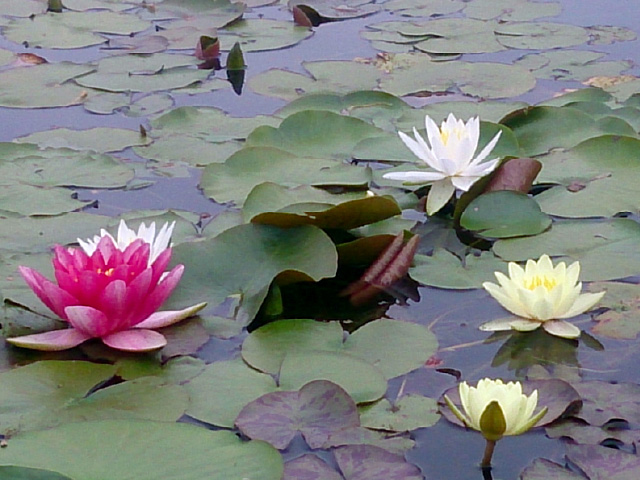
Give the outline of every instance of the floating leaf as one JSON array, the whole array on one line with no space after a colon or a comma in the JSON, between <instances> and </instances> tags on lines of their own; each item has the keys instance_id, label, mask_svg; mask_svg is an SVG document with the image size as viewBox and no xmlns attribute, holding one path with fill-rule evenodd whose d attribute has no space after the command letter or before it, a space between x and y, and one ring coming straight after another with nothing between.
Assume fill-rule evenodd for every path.
<instances>
[{"instance_id":1,"label":"floating leaf","mask_svg":"<svg viewBox=\"0 0 640 480\"><path fill-rule=\"evenodd\" d=\"M388 400L383 399L372 405L367 405L360 408L360 417L362 425L368 428L397 432L404 432L433 426L440 418L436 400L418 395L408 395L403 396L392 404Z\"/></svg>"},{"instance_id":2,"label":"floating leaf","mask_svg":"<svg viewBox=\"0 0 640 480\"><path fill-rule=\"evenodd\" d=\"M552 188L537 197L544 211L551 214L567 217L578 217L611 216L619 212L633 212L640 209L640 195L636 187L640 177L640 139L608 135L586 140L568 151L553 153L540 158L544 165L544 169L539 181L557 183L561 185Z\"/></svg>"},{"instance_id":3,"label":"floating leaf","mask_svg":"<svg viewBox=\"0 0 640 480\"><path fill-rule=\"evenodd\" d=\"M366 186L370 179L370 169L350 166L326 159L302 158L288 152L271 147L245 147L228 158L224 164L211 164L205 167L200 184L205 194L219 203L233 202L240 206L255 186L265 182L273 182L292 187L303 185L320 186L336 185L351 186Z\"/></svg>"},{"instance_id":4,"label":"floating leaf","mask_svg":"<svg viewBox=\"0 0 640 480\"><path fill-rule=\"evenodd\" d=\"M543 459L536 459L527 467L521 472L521 480L584 480L583 476L573 472L557 464L546 459L542 458Z\"/></svg>"},{"instance_id":5,"label":"floating leaf","mask_svg":"<svg viewBox=\"0 0 640 480\"><path fill-rule=\"evenodd\" d=\"M180 289L175 290L169 302L179 305L197 298L196 302L207 301L216 306L231 295L240 295L241 301L238 319L246 325L253 319L266 295L270 284L281 272L291 272L293 278L300 280L318 280L336 275L337 257L334 245L326 234L315 227L307 226L285 229L263 225L246 224L226 230L214 238L198 242L178 245L173 249L173 262L190 265L181 279ZM239 264L243 265L242 269L237 268Z\"/></svg>"},{"instance_id":6,"label":"floating leaf","mask_svg":"<svg viewBox=\"0 0 640 480\"><path fill-rule=\"evenodd\" d=\"M73 480L68 477L52 471L39 469L19 467L9 466L2 466L0 469L0 477L15 480Z\"/></svg>"},{"instance_id":7,"label":"floating leaf","mask_svg":"<svg viewBox=\"0 0 640 480\"><path fill-rule=\"evenodd\" d=\"M530 190L534 181L542 168L542 164L537 160L529 158L514 158L501 163L492 176L489 182L485 187L483 193L507 190L515 191L527 194Z\"/></svg>"},{"instance_id":8,"label":"floating leaf","mask_svg":"<svg viewBox=\"0 0 640 480\"><path fill-rule=\"evenodd\" d=\"M190 403L186 413L199 420L215 425L228 428L233 428L235 420L243 407L261 396L275 391L277 387L275 382L271 376L256 371L248 367L243 362L233 361L218 361L206 366L202 372L186 384L185 388L190 397Z\"/></svg>"},{"instance_id":9,"label":"floating leaf","mask_svg":"<svg viewBox=\"0 0 640 480\"><path fill-rule=\"evenodd\" d=\"M88 392L98 384L107 380L116 372L113 366L93 364L88 362L42 361L0 374L4 389L0 393L2 405L12 405L0 418L0 425L3 432L10 432L46 428L68 422L105 419L139 419L175 421L182 415L186 407L187 397L180 387L172 386L163 386L157 379L147 378L121 383L98 390L88 395Z\"/></svg>"},{"instance_id":10,"label":"floating leaf","mask_svg":"<svg viewBox=\"0 0 640 480\"><path fill-rule=\"evenodd\" d=\"M38 132L15 139L20 143L31 143L39 145L42 148L69 148L75 150L91 150L102 153L125 150L125 148L136 145L144 145L150 143L152 140L143 138L138 131L123 129L103 127L105 128L95 128L84 130L76 130L60 128Z\"/></svg>"},{"instance_id":11,"label":"floating leaf","mask_svg":"<svg viewBox=\"0 0 640 480\"><path fill-rule=\"evenodd\" d=\"M640 260L636 254L640 246L640 226L632 220L622 219L615 219L607 221L599 222L567 221L555 224L551 229L537 236L498 240L493 247L494 253L505 260L514 261L525 261L531 258L538 258L545 253L567 262L580 261L581 271L581 279L588 281L617 279L637 274L640 269Z\"/></svg>"},{"instance_id":12,"label":"floating leaf","mask_svg":"<svg viewBox=\"0 0 640 480\"><path fill-rule=\"evenodd\" d=\"M296 354L303 356L305 352L344 352L354 357L360 358L376 366L389 377L401 375L421 366L434 352L437 347L437 343L432 333L422 325L406 322L383 319L371 322L352 333L343 344L342 329L335 323L321 323L311 320L281 320L264 326L249 335L243 344L242 354L245 361L255 368L274 374L278 372L286 356Z\"/></svg>"},{"instance_id":13,"label":"floating leaf","mask_svg":"<svg viewBox=\"0 0 640 480\"><path fill-rule=\"evenodd\" d=\"M583 408L575 416L584 420L589 424L595 426L602 426L612 419L622 419L634 424L640 423L640 411L639 407L640 401L640 385L629 383L613 383L595 380L576 383L573 385L580 395L583 401Z\"/></svg>"},{"instance_id":14,"label":"floating leaf","mask_svg":"<svg viewBox=\"0 0 640 480\"><path fill-rule=\"evenodd\" d=\"M553 51L526 55L518 59L515 63L531 70L539 78L554 80L577 81L585 81L593 77L605 75L617 75L631 67L628 61L599 61L606 55L599 52L576 50L555 50Z\"/></svg>"},{"instance_id":15,"label":"floating leaf","mask_svg":"<svg viewBox=\"0 0 640 480\"><path fill-rule=\"evenodd\" d=\"M528 21L543 17L548 17L555 16L561 13L562 8L560 3L556 2L533 2L525 0L476 0L473 2L465 3L464 14L469 17L484 20L498 19L504 21Z\"/></svg>"},{"instance_id":16,"label":"floating leaf","mask_svg":"<svg viewBox=\"0 0 640 480\"><path fill-rule=\"evenodd\" d=\"M380 399L387 390L387 382L381 371L370 363L357 357L336 351L312 351L296 353L287 353L282 362L279 374L279 380L280 388L287 390L296 390L315 380L327 380L336 384L346 391L356 403L370 402Z\"/></svg>"},{"instance_id":17,"label":"floating leaf","mask_svg":"<svg viewBox=\"0 0 640 480\"><path fill-rule=\"evenodd\" d=\"M231 53L236 49L246 52L275 50L293 46L314 34L309 28L294 25L290 22L261 18L259 19L244 19L236 22L219 32L219 36L223 50L230 50L229 56L238 55ZM242 61L242 67L233 67L233 69L245 68ZM229 68L229 60L227 60L227 68Z\"/></svg>"},{"instance_id":18,"label":"floating leaf","mask_svg":"<svg viewBox=\"0 0 640 480\"><path fill-rule=\"evenodd\" d=\"M584 28L577 26L557 23L545 22L524 22L522 23L509 23L499 24L496 28L496 32L498 41L507 47L517 49L535 49L539 50L574 46L583 44L589 40L589 36L587 32Z\"/></svg>"},{"instance_id":19,"label":"floating leaf","mask_svg":"<svg viewBox=\"0 0 640 480\"><path fill-rule=\"evenodd\" d=\"M232 478L260 478L266 480L280 480L282 475L282 459L277 451L264 442L242 442L234 433L223 431L213 431L183 423L164 423L120 420L73 423L47 430L22 434L11 438L11 447L0 451L0 464L49 469L74 478L99 478L105 480L156 480L160 478L170 478L174 480L191 480L195 478L206 478L212 480L228 480Z\"/></svg>"},{"instance_id":20,"label":"floating leaf","mask_svg":"<svg viewBox=\"0 0 640 480\"><path fill-rule=\"evenodd\" d=\"M617 282L595 282L587 287L590 292L603 291L608 292L598 305L607 309L606 311L597 315L594 319L598 324L591 328L595 334L620 339L635 339L640 332L640 322L638 322L638 309L640 306L640 287L636 284Z\"/></svg>"},{"instance_id":21,"label":"floating leaf","mask_svg":"<svg viewBox=\"0 0 640 480\"><path fill-rule=\"evenodd\" d=\"M285 449L293 439L297 432L301 433L311 448L321 448L331 434L344 429L360 425L356 404L346 392L336 384L323 380L306 383L299 391L267 393L244 407L235 422L241 432L250 438L264 440L279 449Z\"/></svg>"},{"instance_id":22,"label":"floating leaf","mask_svg":"<svg viewBox=\"0 0 640 480\"><path fill-rule=\"evenodd\" d=\"M551 226L551 219L542 212L536 200L523 193L507 190L501 190L483 194L472 200L460 217L460 225L465 228L485 237L494 238L505 238L539 234Z\"/></svg>"},{"instance_id":23,"label":"floating leaf","mask_svg":"<svg viewBox=\"0 0 640 480\"><path fill-rule=\"evenodd\" d=\"M299 7L302 5L315 11L326 21L346 19L366 16L379 11L381 7L366 0L289 0L289 8L295 5Z\"/></svg>"},{"instance_id":24,"label":"floating leaf","mask_svg":"<svg viewBox=\"0 0 640 480\"><path fill-rule=\"evenodd\" d=\"M378 447L370 445L353 445L339 447L334 450L334 454L337 463L346 480L423 480L424 478L419 468L406 462L404 456L392 453Z\"/></svg>"},{"instance_id":25,"label":"floating leaf","mask_svg":"<svg viewBox=\"0 0 640 480\"><path fill-rule=\"evenodd\" d=\"M415 280L425 285L441 288L456 289L466 289L481 288L483 282L494 280L494 272L498 271L506 273L507 269L507 263L498 258L490 252L484 252L479 255L469 254L461 258L443 248L436 248L430 256L416 255L415 264L409 271L410 276Z\"/></svg>"},{"instance_id":26,"label":"floating leaf","mask_svg":"<svg viewBox=\"0 0 640 480\"><path fill-rule=\"evenodd\" d=\"M314 225L324 229L351 229L377 222L402 213L394 198L383 196L370 196L365 192L352 193L336 195L323 190L308 186L303 186L290 189L276 184L267 182L256 186L249 195L243 207L243 217L248 221L285 227L306 224Z\"/></svg>"},{"instance_id":27,"label":"floating leaf","mask_svg":"<svg viewBox=\"0 0 640 480\"><path fill-rule=\"evenodd\" d=\"M567 457L585 473L591 480L610 479L622 480L635 478L640 472L640 460L637 455L614 449L600 446L590 445L573 445L567 444Z\"/></svg>"},{"instance_id":28,"label":"floating leaf","mask_svg":"<svg viewBox=\"0 0 640 480\"><path fill-rule=\"evenodd\" d=\"M284 473L283 480L301 480L305 479L314 480L343 480L343 477L315 455L311 454L305 454L287 462L284 466Z\"/></svg>"}]
</instances>

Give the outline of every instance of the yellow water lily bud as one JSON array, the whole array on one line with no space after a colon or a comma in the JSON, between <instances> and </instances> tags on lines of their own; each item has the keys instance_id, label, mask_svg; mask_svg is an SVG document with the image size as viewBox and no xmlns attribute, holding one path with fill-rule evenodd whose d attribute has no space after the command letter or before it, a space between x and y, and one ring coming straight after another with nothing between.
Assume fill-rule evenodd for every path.
<instances>
[{"instance_id":1,"label":"yellow water lily bud","mask_svg":"<svg viewBox=\"0 0 640 480\"><path fill-rule=\"evenodd\" d=\"M485 378L479 381L476 387L471 387L465 382L459 383L459 392L462 408L461 412L445 394L444 399L448 406L458 419L468 427L480 431L486 439L494 442L505 436L522 434L534 426L548 412L546 407L534 414L537 404L538 396L537 389L529 396L522 393L522 384L518 382L509 382L505 384L502 380Z\"/></svg>"}]
</instances>

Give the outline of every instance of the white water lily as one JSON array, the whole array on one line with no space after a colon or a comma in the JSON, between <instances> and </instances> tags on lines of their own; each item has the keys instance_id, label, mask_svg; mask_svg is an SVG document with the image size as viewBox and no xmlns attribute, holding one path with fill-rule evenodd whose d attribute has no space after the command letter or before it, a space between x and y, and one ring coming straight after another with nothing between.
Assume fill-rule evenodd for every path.
<instances>
[{"instance_id":1,"label":"white water lily","mask_svg":"<svg viewBox=\"0 0 640 480\"><path fill-rule=\"evenodd\" d=\"M528 260L524 269L512 261L508 265L509 277L499 272L494 273L500 285L488 282L483 283L483 287L506 309L521 318L494 320L481 325L480 329L486 331L516 330L521 331L531 331L541 326L550 334L566 338L576 338L580 336L580 329L564 320L581 314L590 309L604 296L605 292L581 294L582 283L578 281L580 270L579 262L575 262L568 267L563 261L554 267L548 255L543 255L538 261Z\"/></svg>"},{"instance_id":2,"label":"white water lily","mask_svg":"<svg viewBox=\"0 0 640 480\"><path fill-rule=\"evenodd\" d=\"M90 256L94 253L100 240L106 236L112 239L117 249L123 251L133 242L137 239L141 239L150 245L150 254L148 262L149 265L153 264L159 255L170 246L169 244L173 230L175 226L175 221L170 224L165 222L156 236L156 226L154 221L147 227L145 223L141 223L137 232L127 226L125 220L120 220L117 235L117 239L104 229L101 229L100 235L96 235L91 239L83 240L78 238L77 241L86 254Z\"/></svg>"},{"instance_id":3,"label":"white water lily","mask_svg":"<svg viewBox=\"0 0 640 480\"><path fill-rule=\"evenodd\" d=\"M538 399L538 393L536 389L528 396L522 393L522 384L518 382L509 382L505 384L502 380L485 378L479 381L476 387L471 387L465 382L459 383L459 394L461 402L462 410L458 409L448 397L444 396L445 402L458 419L468 427L480 431L486 439L494 442L505 436L519 435L527 431L535 425L547 412L547 406L534 415Z\"/></svg>"},{"instance_id":4,"label":"white water lily","mask_svg":"<svg viewBox=\"0 0 640 480\"><path fill-rule=\"evenodd\" d=\"M414 139L402 132L398 132L401 139L412 152L435 171L426 171L391 172L383 175L384 178L415 184L432 184L427 199L427 214L431 215L440 210L457 190L466 192L477 180L493 171L500 159L494 159L482 163L491 152L499 140L501 132L497 133L474 159L480 135L480 123L478 117L471 118L466 122L455 118L454 114L450 114L440 127L427 115L425 121L428 144L414 127Z\"/></svg>"}]
</instances>

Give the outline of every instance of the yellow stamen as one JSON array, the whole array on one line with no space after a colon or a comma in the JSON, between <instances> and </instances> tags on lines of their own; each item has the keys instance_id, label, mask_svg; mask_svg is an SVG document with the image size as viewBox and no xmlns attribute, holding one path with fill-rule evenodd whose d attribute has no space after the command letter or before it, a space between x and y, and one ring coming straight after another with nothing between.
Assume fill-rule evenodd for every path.
<instances>
[{"instance_id":1,"label":"yellow stamen","mask_svg":"<svg viewBox=\"0 0 640 480\"><path fill-rule=\"evenodd\" d=\"M533 290L540 286L544 286L546 290L550 290L554 288L558 284L557 279L553 278L549 278L545 276L539 277L541 276L536 276L528 280L524 280L524 286L526 289Z\"/></svg>"},{"instance_id":2,"label":"yellow stamen","mask_svg":"<svg viewBox=\"0 0 640 480\"><path fill-rule=\"evenodd\" d=\"M106 270L103 272L101 268L99 268L95 271L99 274L102 274L109 277L113 275L114 271L114 268L110 268Z\"/></svg>"}]
</instances>

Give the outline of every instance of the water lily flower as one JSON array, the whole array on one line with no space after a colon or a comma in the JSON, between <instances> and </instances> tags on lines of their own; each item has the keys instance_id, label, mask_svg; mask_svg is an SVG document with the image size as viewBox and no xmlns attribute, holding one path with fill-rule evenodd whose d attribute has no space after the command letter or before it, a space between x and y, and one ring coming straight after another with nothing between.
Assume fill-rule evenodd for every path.
<instances>
[{"instance_id":1,"label":"water lily flower","mask_svg":"<svg viewBox=\"0 0 640 480\"><path fill-rule=\"evenodd\" d=\"M170 271L164 272L170 261L172 251L168 244L174 226L165 224L156 238L154 222L147 228L142 225L136 234L121 221L117 241L103 229L100 236L81 243L82 248L67 248L57 245L54 250L53 264L56 282L50 280L32 268L20 266L19 270L26 282L42 302L59 317L70 324L70 328L11 338L6 341L18 346L39 350L54 351L72 348L92 338L99 338L107 345L116 349L135 352L154 350L167 344L166 338L154 330L173 324L194 314L206 306L204 302L179 311L156 311L169 296L178 283L184 271L184 265L177 265Z\"/></svg>"},{"instance_id":2,"label":"water lily flower","mask_svg":"<svg viewBox=\"0 0 640 480\"><path fill-rule=\"evenodd\" d=\"M528 396L522 393L522 385L519 381L505 383L500 379L493 380L486 378L479 381L476 387L471 387L464 381L459 384L459 390L462 412L445 394L444 398L447 405L459 420L466 426L480 431L487 440L496 441L505 436L519 435L531 429L547 412L547 406L534 415L538 399L538 393L536 389Z\"/></svg>"},{"instance_id":3,"label":"water lily flower","mask_svg":"<svg viewBox=\"0 0 640 480\"><path fill-rule=\"evenodd\" d=\"M482 163L491 152L499 140L501 132L497 133L474 159L480 135L480 123L478 117L471 118L466 122L455 118L454 114L450 114L440 127L427 115L425 121L428 144L414 127L414 139L402 132L398 132L401 139L412 152L435 171L412 171L387 173L382 177L411 184L432 184L428 195L426 209L429 215L439 211L448 201L456 190L466 192L477 180L493 171L500 159L494 159Z\"/></svg>"},{"instance_id":4,"label":"water lily flower","mask_svg":"<svg viewBox=\"0 0 640 480\"><path fill-rule=\"evenodd\" d=\"M501 319L488 322L480 326L480 330L489 331L511 330L530 331L541 326L550 334L566 338L576 338L580 336L580 328L564 320L578 315L590 309L604 296L605 292L581 294L582 283L577 281L581 269L578 261L567 267L563 261L554 267L548 255L544 255L537 261L529 259L524 269L512 261L508 264L509 277L499 272L495 272L499 285L489 282L483 283L483 287L506 309L521 318Z\"/></svg>"}]
</instances>

